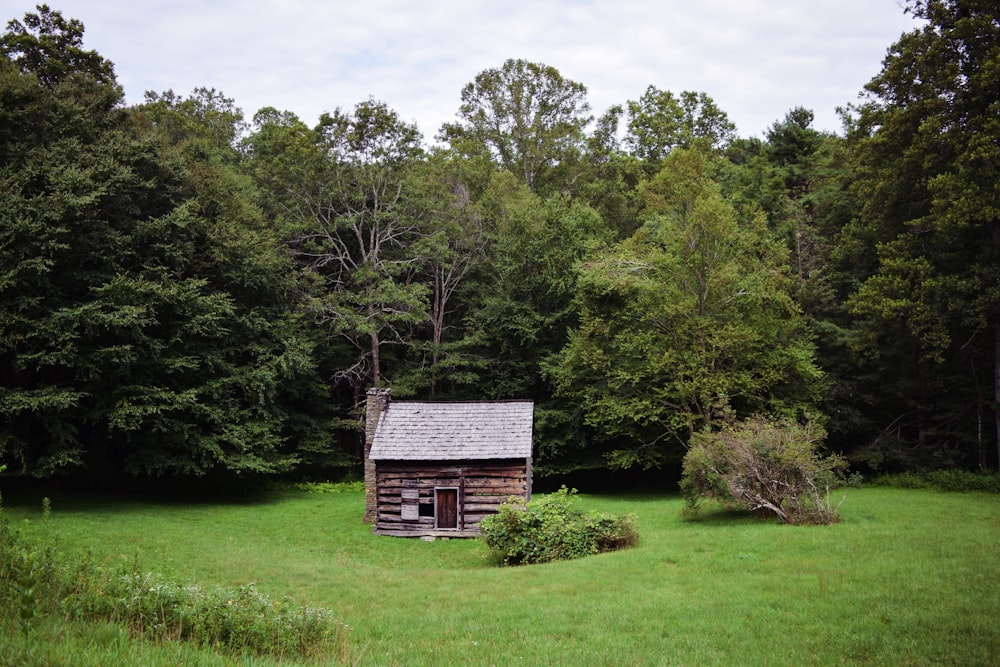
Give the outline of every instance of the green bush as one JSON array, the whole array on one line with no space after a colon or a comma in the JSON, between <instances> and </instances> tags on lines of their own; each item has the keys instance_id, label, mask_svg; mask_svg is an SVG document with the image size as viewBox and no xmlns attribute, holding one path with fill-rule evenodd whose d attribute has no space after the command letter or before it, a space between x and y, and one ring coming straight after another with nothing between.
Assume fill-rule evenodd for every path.
<instances>
[{"instance_id":1,"label":"green bush","mask_svg":"<svg viewBox=\"0 0 1000 667\"><path fill-rule=\"evenodd\" d=\"M323 482L300 482L292 484L291 488L309 493L349 493L353 492L364 491L365 487L364 481L338 482L325 481Z\"/></svg>"},{"instance_id":2,"label":"green bush","mask_svg":"<svg viewBox=\"0 0 1000 667\"><path fill-rule=\"evenodd\" d=\"M584 513L572 507L574 491L563 486L558 492L533 499L525 505L521 499L513 498L500 506L496 514L486 517L480 524L480 536L503 565L528 564L570 559L634 546L638 541L638 529L634 516L616 516L605 513Z\"/></svg>"},{"instance_id":3,"label":"green bush","mask_svg":"<svg viewBox=\"0 0 1000 667\"><path fill-rule=\"evenodd\" d=\"M977 492L1000 493L1000 474L994 472L988 473L980 473L956 469L945 469L927 472L905 472L881 475L875 478L871 483L875 486L910 489L932 489L951 492Z\"/></svg>"},{"instance_id":4,"label":"green bush","mask_svg":"<svg viewBox=\"0 0 1000 667\"><path fill-rule=\"evenodd\" d=\"M820 428L791 421L770 421L760 417L755 417L717 432L701 432L693 436L683 462L682 491L688 503L688 511L696 511L702 499L712 500L735 508L775 515L783 522L791 524L827 524L839 521L839 513L829 500L830 489L843 483L846 461L840 456L820 456L818 446L825 434Z\"/></svg>"}]
</instances>

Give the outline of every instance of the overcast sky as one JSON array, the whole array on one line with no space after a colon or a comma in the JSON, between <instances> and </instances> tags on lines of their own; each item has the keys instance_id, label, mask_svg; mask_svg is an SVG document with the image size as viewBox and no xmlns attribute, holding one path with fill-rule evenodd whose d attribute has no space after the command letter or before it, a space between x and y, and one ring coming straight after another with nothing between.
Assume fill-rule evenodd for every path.
<instances>
[{"instance_id":1,"label":"overcast sky","mask_svg":"<svg viewBox=\"0 0 1000 667\"><path fill-rule=\"evenodd\" d=\"M905 13L899 0L276 0L47 0L50 7L85 23L84 45L112 61L129 104L141 102L145 91L189 93L197 87L214 88L233 98L249 120L264 105L290 111L312 126L322 112L353 105L369 96L386 103L431 140L443 123L455 120L462 87L484 69L498 67L508 58L520 58L556 67L563 76L586 85L593 114L598 115L612 105L638 99L649 85L678 93L684 90L706 92L737 126L740 136L759 136L796 105L814 110L817 130L841 131L835 108L856 101L863 86L879 71L888 46L917 24ZM3 22L34 10L35 1L0 0Z\"/></svg>"}]
</instances>

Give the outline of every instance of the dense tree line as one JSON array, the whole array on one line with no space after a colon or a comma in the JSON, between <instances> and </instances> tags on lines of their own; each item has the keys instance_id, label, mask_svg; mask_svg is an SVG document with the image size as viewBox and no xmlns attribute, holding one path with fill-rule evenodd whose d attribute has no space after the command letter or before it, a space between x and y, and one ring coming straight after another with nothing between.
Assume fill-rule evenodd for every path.
<instances>
[{"instance_id":1,"label":"dense tree line","mask_svg":"<svg viewBox=\"0 0 1000 667\"><path fill-rule=\"evenodd\" d=\"M542 474L611 466L657 468L679 462L692 435L756 415L824 424L829 446L866 470L996 466L1000 411L1000 18L986 0L911 0L907 9L923 22L892 45L860 104L845 109L843 135L817 131L807 108L793 108L760 138L741 138L725 113L703 92L658 89L592 117L585 87L544 64L513 60L479 73L461 92L462 106L431 143L383 102L369 99L324 115L311 128L290 112L265 107L248 122L234 102L215 90L149 93L142 104L126 106L111 63L83 46L84 25L44 6L8 24L0 49L0 459L22 475L78 477L329 474L357 465L359 407L367 387L391 386L396 396L439 399L534 398L538 469Z\"/></svg>"}]
</instances>

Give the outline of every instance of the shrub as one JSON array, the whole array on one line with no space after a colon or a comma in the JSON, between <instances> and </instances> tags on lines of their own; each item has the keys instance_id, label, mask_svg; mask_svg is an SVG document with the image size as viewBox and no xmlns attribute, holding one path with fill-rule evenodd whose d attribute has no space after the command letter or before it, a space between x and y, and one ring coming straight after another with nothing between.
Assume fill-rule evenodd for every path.
<instances>
[{"instance_id":1,"label":"shrub","mask_svg":"<svg viewBox=\"0 0 1000 667\"><path fill-rule=\"evenodd\" d=\"M956 469L945 469L926 472L905 472L880 475L872 483L876 486L909 489L932 489L951 492L977 492L1000 493L1000 474L994 472L982 473Z\"/></svg>"},{"instance_id":2,"label":"shrub","mask_svg":"<svg viewBox=\"0 0 1000 667\"><path fill-rule=\"evenodd\" d=\"M525 505L521 499L512 497L508 502L500 505L496 514L487 517L480 523L481 537L503 565L528 564L570 559L634 546L638 541L638 529L634 516L616 516L605 513L584 513L572 507L574 491L563 486L558 492L531 500Z\"/></svg>"},{"instance_id":3,"label":"shrub","mask_svg":"<svg viewBox=\"0 0 1000 667\"><path fill-rule=\"evenodd\" d=\"M817 450L825 432L810 424L802 425L792 421L769 421L758 416L717 432L703 432L694 435L684 459L681 487L690 511L697 510L699 503L705 499L754 512L775 514L782 522L793 524L827 524L839 521L839 513L829 500L829 489L840 484L847 466L845 459L839 456L821 456Z\"/></svg>"},{"instance_id":4,"label":"shrub","mask_svg":"<svg viewBox=\"0 0 1000 667\"><path fill-rule=\"evenodd\" d=\"M292 484L291 488L309 493L344 493L364 491L365 487L364 481L338 482L324 481L326 482L300 482Z\"/></svg>"}]
</instances>

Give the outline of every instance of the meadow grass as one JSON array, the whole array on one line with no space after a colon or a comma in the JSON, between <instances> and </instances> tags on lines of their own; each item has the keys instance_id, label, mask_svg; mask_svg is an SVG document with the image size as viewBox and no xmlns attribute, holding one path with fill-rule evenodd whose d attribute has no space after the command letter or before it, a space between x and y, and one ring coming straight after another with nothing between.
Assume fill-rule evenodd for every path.
<instances>
[{"instance_id":1,"label":"meadow grass","mask_svg":"<svg viewBox=\"0 0 1000 667\"><path fill-rule=\"evenodd\" d=\"M13 521L32 519L22 530L47 532L68 552L89 552L110 565L138 560L143 568L202 585L237 586L253 581L264 594L286 596L329 609L350 626L351 661L366 665L729 665L931 664L990 665L1000 661L1000 495L868 488L850 491L841 511L844 521L832 526L794 527L711 508L695 518L682 518L683 500L669 495L579 496L581 509L636 514L642 537L637 548L570 561L520 567L495 568L480 541L456 540L434 542L374 536L362 521L363 493L282 492L239 503L155 503L70 495L52 497L52 517L42 526L39 497L6 498L6 514ZM137 650L113 628L58 630L48 618L37 632L52 646L55 636L100 652L104 635L111 636L109 652ZM140 664L225 664L210 652L157 645ZM272 665L265 659L246 658L245 664Z\"/></svg>"}]
</instances>

